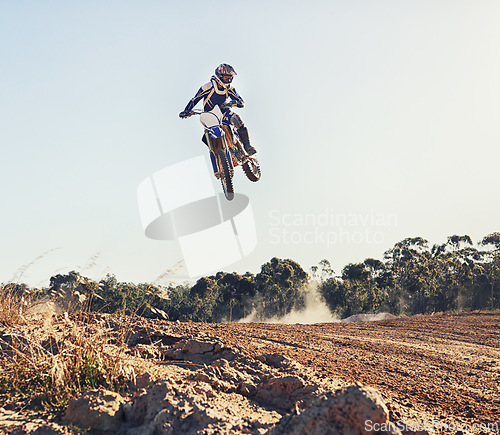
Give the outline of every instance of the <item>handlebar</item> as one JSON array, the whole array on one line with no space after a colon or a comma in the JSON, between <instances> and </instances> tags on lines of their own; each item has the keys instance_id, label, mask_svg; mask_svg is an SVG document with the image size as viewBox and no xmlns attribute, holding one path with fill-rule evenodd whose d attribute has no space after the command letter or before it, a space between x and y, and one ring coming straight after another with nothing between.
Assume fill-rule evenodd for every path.
<instances>
[{"instance_id":1,"label":"handlebar","mask_svg":"<svg viewBox=\"0 0 500 435\"><path fill-rule=\"evenodd\" d=\"M234 100L233 100L228 101L230 102L224 103L219 107L222 109L234 107L238 105L238 102ZM195 109L193 110L192 110L185 115L187 115L186 118L195 115L200 115L206 111L199 109Z\"/></svg>"},{"instance_id":2,"label":"handlebar","mask_svg":"<svg viewBox=\"0 0 500 435\"><path fill-rule=\"evenodd\" d=\"M230 101L221 105L221 108L229 108L233 107L238 106L238 102L234 100L230 100Z\"/></svg>"}]
</instances>

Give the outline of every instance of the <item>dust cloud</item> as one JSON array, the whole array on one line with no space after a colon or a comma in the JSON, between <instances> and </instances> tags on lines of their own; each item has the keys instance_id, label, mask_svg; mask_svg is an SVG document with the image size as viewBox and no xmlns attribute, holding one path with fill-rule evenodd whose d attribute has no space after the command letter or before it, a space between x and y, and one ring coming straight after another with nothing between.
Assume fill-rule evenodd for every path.
<instances>
[{"instance_id":1,"label":"dust cloud","mask_svg":"<svg viewBox=\"0 0 500 435\"><path fill-rule=\"evenodd\" d=\"M257 312L254 310L246 317L240 320L239 323L250 323L254 322L265 323L296 324L309 324L326 323L339 322L340 320L337 316L333 315L326 304L321 298L319 293L317 284L313 282L308 284L305 297L305 308L301 310L295 310L282 317L275 317L263 319L257 317Z\"/></svg>"}]
</instances>

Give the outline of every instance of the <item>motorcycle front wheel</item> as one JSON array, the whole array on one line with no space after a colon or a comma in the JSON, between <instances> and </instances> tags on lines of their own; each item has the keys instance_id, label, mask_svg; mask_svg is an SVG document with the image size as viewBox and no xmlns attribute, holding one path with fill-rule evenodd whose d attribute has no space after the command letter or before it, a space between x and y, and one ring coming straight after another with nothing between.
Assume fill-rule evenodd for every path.
<instances>
[{"instance_id":1,"label":"motorcycle front wheel","mask_svg":"<svg viewBox=\"0 0 500 435\"><path fill-rule=\"evenodd\" d=\"M234 197L234 191L232 182L231 173L226 155L226 154L222 149L217 152L217 158L221 182L225 196L228 200L232 200Z\"/></svg>"}]
</instances>

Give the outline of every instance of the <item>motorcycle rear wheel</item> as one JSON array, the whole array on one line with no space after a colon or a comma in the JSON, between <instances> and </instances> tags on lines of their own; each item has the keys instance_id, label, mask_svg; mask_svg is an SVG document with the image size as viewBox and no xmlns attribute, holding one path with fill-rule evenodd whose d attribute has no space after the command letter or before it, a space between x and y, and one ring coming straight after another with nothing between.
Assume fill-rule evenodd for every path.
<instances>
[{"instance_id":1,"label":"motorcycle rear wheel","mask_svg":"<svg viewBox=\"0 0 500 435\"><path fill-rule=\"evenodd\" d=\"M260 180L261 176L261 171L260 166L256 158L249 158L242 166L244 172L248 179L253 182Z\"/></svg>"}]
</instances>

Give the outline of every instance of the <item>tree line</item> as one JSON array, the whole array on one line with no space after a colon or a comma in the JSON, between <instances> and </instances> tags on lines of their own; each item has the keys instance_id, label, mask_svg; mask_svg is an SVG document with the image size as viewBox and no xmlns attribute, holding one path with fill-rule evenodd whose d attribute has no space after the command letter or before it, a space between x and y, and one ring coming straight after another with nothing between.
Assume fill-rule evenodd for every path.
<instances>
[{"instance_id":1,"label":"tree line","mask_svg":"<svg viewBox=\"0 0 500 435\"><path fill-rule=\"evenodd\" d=\"M38 297L49 296L65 311L86 311L110 313L120 312L127 315L138 315L146 317L161 317L169 320L211 322L237 321L252 313L257 321L273 317L281 317L294 310L302 310L305 306L305 299L309 277L299 264L289 259L272 258L269 262L265 263L258 274L247 273L243 274L220 272L212 276L200 278L194 285L186 283L181 285L157 286L150 284L137 284L118 282L115 276L109 274L99 282L83 277L77 272L52 277L50 288L39 291Z\"/></svg>"},{"instance_id":2,"label":"tree line","mask_svg":"<svg viewBox=\"0 0 500 435\"><path fill-rule=\"evenodd\" d=\"M307 273L298 263L290 259L273 258L261 266L260 272L254 275L248 272L243 275L223 272L201 278L194 284L159 286L118 282L115 276L109 274L100 283L81 276L76 272L52 277L49 289L35 290L39 296L52 296L68 311L80 309L110 313L136 314L147 317L160 317L171 320L213 322L235 321L245 318L251 313L256 321L282 317L293 311L299 311L305 308L306 295L312 283L332 313L342 318L355 314L386 312L394 314L412 314L459 310L498 309L500 305L500 233L496 232L485 237L475 246L470 237L454 235L447 238L445 243L431 246L423 237L405 238L385 253L382 260L367 258L363 262L347 264L338 275L327 259L322 260ZM20 293L27 291L27 285L9 285Z\"/></svg>"},{"instance_id":3,"label":"tree line","mask_svg":"<svg viewBox=\"0 0 500 435\"><path fill-rule=\"evenodd\" d=\"M445 243L430 246L427 240L420 237L408 238L395 244L393 248L385 252L383 261L369 258L361 263L351 263L344 267L340 277L334 277L327 262L313 268L313 273L319 276L321 293L331 310L344 317L354 314L386 311L396 314L414 314L461 310L498 309L500 300L500 233L492 233L482 239L476 248L469 236L450 235Z\"/></svg>"}]
</instances>

